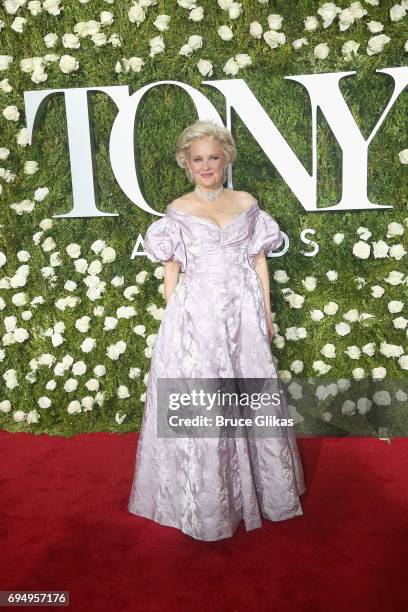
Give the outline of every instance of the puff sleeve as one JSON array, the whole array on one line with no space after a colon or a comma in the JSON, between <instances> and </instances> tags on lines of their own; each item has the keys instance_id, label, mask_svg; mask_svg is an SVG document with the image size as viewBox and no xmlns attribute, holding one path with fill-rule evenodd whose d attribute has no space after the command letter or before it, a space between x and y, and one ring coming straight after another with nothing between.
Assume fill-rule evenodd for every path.
<instances>
[{"instance_id":1,"label":"puff sleeve","mask_svg":"<svg viewBox=\"0 0 408 612\"><path fill-rule=\"evenodd\" d=\"M248 251L248 255L250 259L259 253L263 251L267 253L278 249L284 243L284 238L281 232L278 224L274 218L265 211L259 210L257 217L254 224L253 231L249 242Z\"/></svg>"},{"instance_id":2,"label":"puff sleeve","mask_svg":"<svg viewBox=\"0 0 408 612\"><path fill-rule=\"evenodd\" d=\"M178 262L181 266L181 271L184 272L186 268L186 254L183 240L181 234L181 230L178 224L165 215L165 216L152 223L147 230L144 239L144 250L149 260L153 262L159 262L173 261Z\"/></svg>"}]
</instances>

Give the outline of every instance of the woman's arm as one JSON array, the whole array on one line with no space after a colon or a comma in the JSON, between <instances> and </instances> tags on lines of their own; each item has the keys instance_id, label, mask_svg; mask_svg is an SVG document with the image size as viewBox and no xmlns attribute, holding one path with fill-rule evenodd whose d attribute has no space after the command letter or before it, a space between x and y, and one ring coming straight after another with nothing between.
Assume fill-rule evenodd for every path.
<instances>
[{"instance_id":1,"label":"woman's arm","mask_svg":"<svg viewBox=\"0 0 408 612\"><path fill-rule=\"evenodd\" d=\"M168 303L173 292L178 283L181 266L178 262L172 261L166 261L164 265L164 292L165 296L166 304Z\"/></svg>"},{"instance_id":2,"label":"woman's arm","mask_svg":"<svg viewBox=\"0 0 408 612\"><path fill-rule=\"evenodd\" d=\"M266 257L264 252L263 252L256 255L254 259L254 268L260 279L263 292L264 303L266 322L269 340L271 340L275 332L273 327L271 314L270 293L270 287L269 274Z\"/></svg>"}]
</instances>

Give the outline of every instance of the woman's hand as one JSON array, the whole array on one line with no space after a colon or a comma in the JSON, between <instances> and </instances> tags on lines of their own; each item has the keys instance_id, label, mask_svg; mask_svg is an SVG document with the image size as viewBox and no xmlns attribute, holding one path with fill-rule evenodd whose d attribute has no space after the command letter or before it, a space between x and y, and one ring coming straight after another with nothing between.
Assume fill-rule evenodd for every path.
<instances>
[{"instance_id":1,"label":"woman's hand","mask_svg":"<svg viewBox=\"0 0 408 612\"><path fill-rule=\"evenodd\" d=\"M267 332L270 343L271 342L276 332L273 326L272 319L272 317L270 313L266 313L266 320Z\"/></svg>"}]
</instances>

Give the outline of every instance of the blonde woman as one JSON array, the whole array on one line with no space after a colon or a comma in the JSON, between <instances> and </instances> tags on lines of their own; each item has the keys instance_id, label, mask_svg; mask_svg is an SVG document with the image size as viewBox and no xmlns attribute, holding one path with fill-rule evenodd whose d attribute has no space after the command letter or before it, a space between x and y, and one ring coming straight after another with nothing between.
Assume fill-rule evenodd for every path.
<instances>
[{"instance_id":1,"label":"blonde woman","mask_svg":"<svg viewBox=\"0 0 408 612\"><path fill-rule=\"evenodd\" d=\"M136 460L134 478L128 509L132 513L178 529L196 539L210 541L231 537L243 518L246 530L262 527L262 517L271 521L281 521L303 514L299 497L305 490L304 478L293 429L290 425L281 427L278 435L254 435L254 428L243 429L240 436L217 436L161 437L158 433L158 423L165 412L158 401L158 384L164 380L202 379L220 381L259 379L277 381L277 369L269 346L274 333L271 317L269 277L265 254L281 247L284 239L276 220L260 208L256 199L249 193L226 188L227 167L236 157L235 143L229 130L210 121L199 120L182 131L177 144L176 161L185 171L194 189L170 202L164 216L150 225L145 235L144 248L150 261L164 263L164 292L167 305L156 339L152 357ZM288 417L287 405L283 400L280 413Z\"/></svg>"}]
</instances>

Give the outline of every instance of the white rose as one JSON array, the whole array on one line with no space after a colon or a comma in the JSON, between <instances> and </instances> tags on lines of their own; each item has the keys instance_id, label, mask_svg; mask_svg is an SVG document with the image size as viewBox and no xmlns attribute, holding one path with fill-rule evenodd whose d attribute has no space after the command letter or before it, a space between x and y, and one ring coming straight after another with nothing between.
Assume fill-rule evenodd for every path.
<instances>
[{"instance_id":1,"label":"white rose","mask_svg":"<svg viewBox=\"0 0 408 612\"><path fill-rule=\"evenodd\" d=\"M383 34L380 34L373 36L368 40L367 53L369 56L380 53L383 49L385 45L389 43L391 39L387 35Z\"/></svg>"},{"instance_id":2,"label":"white rose","mask_svg":"<svg viewBox=\"0 0 408 612\"><path fill-rule=\"evenodd\" d=\"M84 411L91 411L95 402L94 398L91 396L86 396L82 398L81 403L82 406Z\"/></svg>"},{"instance_id":3,"label":"white rose","mask_svg":"<svg viewBox=\"0 0 408 612\"><path fill-rule=\"evenodd\" d=\"M367 259L370 255L370 245L365 242L361 241L359 241L353 245L353 247L352 251L355 256L361 259Z\"/></svg>"},{"instance_id":4,"label":"white rose","mask_svg":"<svg viewBox=\"0 0 408 612\"><path fill-rule=\"evenodd\" d=\"M222 10L228 10L231 6L233 4L234 0L218 0L218 4ZM196 2L192 3L195 4L195 3Z\"/></svg>"},{"instance_id":5,"label":"white rose","mask_svg":"<svg viewBox=\"0 0 408 612\"><path fill-rule=\"evenodd\" d=\"M86 272L87 270L88 265L86 260L82 258L75 261L74 260L74 265L76 272L82 273L82 274Z\"/></svg>"},{"instance_id":6,"label":"white rose","mask_svg":"<svg viewBox=\"0 0 408 612\"><path fill-rule=\"evenodd\" d=\"M240 53L240 54L235 55L235 59L240 69L252 64L252 60L249 55L244 53Z\"/></svg>"},{"instance_id":7,"label":"white rose","mask_svg":"<svg viewBox=\"0 0 408 612\"><path fill-rule=\"evenodd\" d=\"M42 4L43 8L51 15L56 16L60 14L61 10L59 4L60 0L44 0Z\"/></svg>"},{"instance_id":8,"label":"white rose","mask_svg":"<svg viewBox=\"0 0 408 612\"><path fill-rule=\"evenodd\" d=\"M307 291L314 291L316 287L317 282L315 277L311 276L309 276L302 280L303 287L304 286Z\"/></svg>"},{"instance_id":9,"label":"white rose","mask_svg":"<svg viewBox=\"0 0 408 612\"><path fill-rule=\"evenodd\" d=\"M364 397L360 397L357 402L357 409L360 414L366 414L370 409L372 405L372 401L369 399Z\"/></svg>"},{"instance_id":10,"label":"white rose","mask_svg":"<svg viewBox=\"0 0 408 612\"><path fill-rule=\"evenodd\" d=\"M94 378L90 379L84 384L89 391L94 392L98 390L100 386L100 384L98 380Z\"/></svg>"},{"instance_id":11,"label":"white rose","mask_svg":"<svg viewBox=\"0 0 408 612\"><path fill-rule=\"evenodd\" d=\"M373 379L379 380L383 379L386 375L386 370L384 367L380 366L381 367L376 367L372 369L372 375Z\"/></svg>"},{"instance_id":12,"label":"white rose","mask_svg":"<svg viewBox=\"0 0 408 612\"><path fill-rule=\"evenodd\" d=\"M402 282L404 275L403 273L394 270L390 272L386 278L384 278L384 281L391 285L396 286L402 283Z\"/></svg>"},{"instance_id":13,"label":"white rose","mask_svg":"<svg viewBox=\"0 0 408 612\"><path fill-rule=\"evenodd\" d=\"M336 302L332 301L325 304L323 309L325 314L329 315L333 315L337 313L339 306Z\"/></svg>"},{"instance_id":14,"label":"white rose","mask_svg":"<svg viewBox=\"0 0 408 612\"><path fill-rule=\"evenodd\" d=\"M0 69L1 71L6 70L8 69L13 60L13 56L7 55L0 55Z\"/></svg>"},{"instance_id":15,"label":"white rose","mask_svg":"<svg viewBox=\"0 0 408 612\"><path fill-rule=\"evenodd\" d=\"M359 359L361 355L361 352L358 346L353 345L348 347L347 348L344 352L346 355L353 359Z\"/></svg>"},{"instance_id":16,"label":"white rose","mask_svg":"<svg viewBox=\"0 0 408 612\"><path fill-rule=\"evenodd\" d=\"M78 382L76 379L70 378L65 382L64 386L64 390L67 392L75 392L78 386Z\"/></svg>"},{"instance_id":17,"label":"white rose","mask_svg":"<svg viewBox=\"0 0 408 612\"><path fill-rule=\"evenodd\" d=\"M313 361L312 368L319 374L326 374L333 367L325 363L321 360L315 360L317 361Z\"/></svg>"},{"instance_id":18,"label":"white rose","mask_svg":"<svg viewBox=\"0 0 408 612\"><path fill-rule=\"evenodd\" d=\"M290 307L297 309L302 308L302 307L304 303L304 296L294 293L289 293L291 294L285 296L285 300L289 303Z\"/></svg>"},{"instance_id":19,"label":"white rose","mask_svg":"<svg viewBox=\"0 0 408 612\"><path fill-rule=\"evenodd\" d=\"M335 327L336 333L341 336L344 336L351 332L350 324L349 326L347 323L341 322L335 325Z\"/></svg>"},{"instance_id":20,"label":"white rose","mask_svg":"<svg viewBox=\"0 0 408 612\"><path fill-rule=\"evenodd\" d=\"M371 342L366 344L362 347L362 351L369 356L373 356L375 352L375 343L373 342Z\"/></svg>"},{"instance_id":21,"label":"white rose","mask_svg":"<svg viewBox=\"0 0 408 612\"><path fill-rule=\"evenodd\" d=\"M91 36L91 39L95 46L99 47L107 44L107 37L105 33L101 32L97 32Z\"/></svg>"},{"instance_id":22,"label":"white rose","mask_svg":"<svg viewBox=\"0 0 408 612\"><path fill-rule=\"evenodd\" d=\"M361 239L366 241L367 240L372 236L372 234L368 229L368 228L360 226L357 230L357 233Z\"/></svg>"},{"instance_id":23,"label":"white rose","mask_svg":"<svg viewBox=\"0 0 408 612\"><path fill-rule=\"evenodd\" d=\"M401 316L394 319L393 320L393 324L396 329L405 329L407 325L408 321L407 319Z\"/></svg>"},{"instance_id":24,"label":"white rose","mask_svg":"<svg viewBox=\"0 0 408 612\"><path fill-rule=\"evenodd\" d=\"M349 9L355 19L360 19L364 16L368 14L367 13L366 9L364 9L359 1L355 1L350 5Z\"/></svg>"},{"instance_id":25,"label":"white rose","mask_svg":"<svg viewBox=\"0 0 408 612\"><path fill-rule=\"evenodd\" d=\"M67 408L67 412L70 414L76 414L82 412L81 406L79 401L78 400L74 400L70 402Z\"/></svg>"},{"instance_id":26,"label":"white rose","mask_svg":"<svg viewBox=\"0 0 408 612\"><path fill-rule=\"evenodd\" d=\"M121 411L117 411L115 415L115 420L118 425L121 425L124 421L127 415Z\"/></svg>"},{"instance_id":27,"label":"white rose","mask_svg":"<svg viewBox=\"0 0 408 612\"><path fill-rule=\"evenodd\" d=\"M324 318L324 314L321 310L317 309L313 309L310 314L313 321L319 321Z\"/></svg>"},{"instance_id":28,"label":"white rose","mask_svg":"<svg viewBox=\"0 0 408 612\"><path fill-rule=\"evenodd\" d=\"M307 45L309 44L308 39L304 37L302 38L293 40L292 43L292 47L296 50L300 49L302 46Z\"/></svg>"},{"instance_id":29,"label":"white rose","mask_svg":"<svg viewBox=\"0 0 408 612\"><path fill-rule=\"evenodd\" d=\"M170 15L158 15L153 23L153 24L160 32L164 32L164 31L169 29L169 24L171 19Z\"/></svg>"},{"instance_id":30,"label":"white rose","mask_svg":"<svg viewBox=\"0 0 408 612\"><path fill-rule=\"evenodd\" d=\"M365 372L363 368L361 368L357 367L359 368L354 368L352 371L353 378L356 380L360 380L364 378L365 376Z\"/></svg>"},{"instance_id":31,"label":"white rose","mask_svg":"<svg viewBox=\"0 0 408 612\"><path fill-rule=\"evenodd\" d=\"M344 313L343 318L348 321L352 322L356 322L358 320L359 316L358 310L356 309L351 309Z\"/></svg>"},{"instance_id":32,"label":"white rose","mask_svg":"<svg viewBox=\"0 0 408 612\"><path fill-rule=\"evenodd\" d=\"M96 340L93 338L88 337L82 342L81 347L82 352L87 353L91 352L96 345Z\"/></svg>"},{"instance_id":33,"label":"white rose","mask_svg":"<svg viewBox=\"0 0 408 612\"><path fill-rule=\"evenodd\" d=\"M79 62L73 57L69 55L62 55L59 61L59 65L60 69L63 73L68 74L79 68Z\"/></svg>"},{"instance_id":34,"label":"white rose","mask_svg":"<svg viewBox=\"0 0 408 612\"><path fill-rule=\"evenodd\" d=\"M250 33L252 37L259 39L262 37L263 29L261 24L257 21L253 21L250 25Z\"/></svg>"},{"instance_id":35,"label":"white rose","mask_svg":"<svg viewBox=\"0 0 408 612\"><path fill-rule=\"evenodd\" d=\"M38 402L39 407L43 409L46 409L50 407L52 403L50 399L48 397L44 396L43 396L39 398L37 404Z\"/></svg>"},{"instance_id":36,"label":"white rose","mask_svg":"<svg viewBox=\"0 0 408 612\"><path fill-rule=\"evenodd\" d=\"M116 250L111 247L105 247L101 252L100 257L101 255L102 262L103 264L107 263L111 263L116 260Z\"/></svg>"},{"instance_id":37,"label":"white rose","mask_svg":"<svg viewBox=\"0 0 408 612\"><path fill-rule=\"evenodd\" d=\"M360 44L353 40L350 40L343 44L341 51L343 56L346 61L351 61L357 54Z\"/></svg>"},{"instance_id":38,"label":"white rose","mask_svg":"<svg viewBox=\"0 0 408 612\"><path fill-rule=\"evenodd\" d=\"M318 19L314 16L307 16L304 20L304 29L307 31L312 31L316 30L319 26L319 24Z\"/></svg>"},{"instance_id":39,"label":"white rose","mask_svg":"<svg viewBox=\"0 0 408 612\"><path fill-rule=\"evenodd\" d=\"M344 235L343 233L336 233L333 237L333 242L338 245L339 244L343 241L345 236Z\"/></svg>"},{"instance_id":40,"label":"white rose","mask_svg":"<svg viewBox=\"0 0 408 612\"><path fill-rule=\"evenodd\" d=\"M381 298L385 291L381 286L371 286L371 293L372 297L377 298Z\"/></svg>"},{"instance_id":41,"label":"white rose","mask_svg":"<svg viewBox=\"0 0 408 612\"><path fill-rule=\"evenodd\" d=\"M203 46L203 40L202 36L198 35L191 35L188 40L188 44L193 50L197 50Z\"/></svg>"},{"instance_id":42,"label":"white rose","mask_svg":"<svg viewBox=\"0 0 408 612\"><path fill-rule=\"evenodd\" d=\"M382 390L384 391L378 391L373 394L373 401L378 405L385 406L390 404L391 402L391 397L388 391Z\"/></svg>"},{"instance_id":43,"label":"white rose","mask_svg":"<svg viewBox=\"0 0 408 612\"><path fill-rule=\"evenodd\" d=\"M326 43L318 43L320 44L316 45L313 51L314 56L318 59L326 59L330 52L330 48L328 44Z\"/></svg>"},{"instance_id":44,"label":"white rose","mask_svg":"<svg viewBox=\"0 0 408 612\"><path fill-rule=\"evenodd\" d=\"M342 414L345 415L353 415L355 412L355 402L354 402L351 400L346 400L342 405Z\"/></svg>"},{"instance_id":45,"label":"white rose","mask_svg":"<svg viewBox=\"0 0 408 612\"><path fill-rule=\"evenodd\" d=\"M373 244L373 254L375 258L386 258L388 254L389 246L388 244L381 240L377 241L375 241L371 244Z\"/></svg>"},{"instance_id":46,"label":"white rose","mask_svg":"<svg viewBox=\"0 0 408 612\"><path fill-rule=\"evenodd\" d=\"M11 29L18 33L22 33L23 32L23 28L27 20L26 18L20 17L16 17L13 21L10 26Z\"/></svg>"},{"instance_id":47,"label":"white rose","mask_svg":"<svg viewBox=\"0 0 408 612\"><path fill-rule=\"evenodd\" d=\"M20 114L16 105L9 105L3 109L2 113L5 118L10 121L18 121Z\"/></svg>"},{"instance_id":48,"label":"white rose","mask_svg":"<svg viewBox=\"0 0 408 612\"><path fill-rule=\"evenodd\" d=\"M298 374L302 372L304 368L304 363L300 360L295 360L291 363L290 368L295 374Z\"/></svg>"},{"instance_id":49,"label":"white rose","mask_svg":"<svg viewBox=\"0 0 408 612\"><path fill-rule=\"evenodd\" d=\"M408 149L403 149L405 150L401 150L398 155L399 157L400 162L403 164L408 164ZM407 48L405 49L408 53L408 39L407 42L405 46Z\"/></svg>"},{"instance_id":50,"label":"white rose","mask_svg":"<svg viewBox=\"0 0 408 612\"><path fill-rule=\"evenodd\" d=\"M328 280L332 282L337 280L338 276L338 272L333 270L330 270L326 272L326 277L327 275Z\"/></svg>"},{"instance_id":51,"label":"white rose","mask_svg":"<svg viewBox=\"0 0 408 612\"><path fill-rule=\"evenodd\" d=\"M367 27L370 33L375 34L379 33L380 32L384 29L384 25L380 22L372 20L371 21L367 23Z\"/></svg>"},{"instance_id":52,"label":"white rose","mask_svg":"<svg viewBox=\"0 0 408 612\"><path fill-rule=\"evenodd\" d=\"M102 26L108 25L112 25L114 21L114 19L113 14L109 11L101 11L100 16L100 21Z\"/></svg>"},{"instance_id":53,"label":"white rose","mask_svg":"<svg viewBox=\"0 0 408 612\"><path fill-rule=\"evenodd\" d=\"M235 58L231 57L225 64L223 68L224 73L228 75L235 75L238 73L239 69L238 63L236 62Z\"/></svg>"},{"instance_id":54,"label":"white rose","mask_svg":"<svg viewBox=\"0 0 408 612\"><path fill-rule=\"evenodd\" d=\"M73 259L77 259L80 256L81 252L81 247L79 244L75 243L71 243L66 247L66 251L69 257Z\"/></svg>"},{"instance_id":55,"label":"white rose","mask_svg":"<svg viewBox=\"0 0 408 612\"><path fill-rule=\"evenodd\" d=\"M138 25L144 21L145 19L146 14L144 8L139 4L133 4L129 10L128 13L128 17L131 23L137 23Z\"/></svg>"},{"instance_id":56,"label":"white rose","mask_svg":"<svg viewBox=\"0 0 408 612\"><path fill-rule=\"evenodd\" d=\"M40 415L36 409L32 410L27 414L27 419L26 419L28 424L33 424L38 423L40 419Z\"/></svg>"},{"instance_id":57,"label":"white rose","mask_svg":"<svg viewBox=\"0 0 408 612\"><path fill-rule=\"evenodd\" d=\"M126 385L119 385L119 386L117 389L117 397L120 399L125 399L130 397L130 394L128 389Z\"/></svg>"},{"instance_id":58,"label":"white rose","mask_svg":"<svg viewBox=\"0 0 408 612\"><path fill-rule=\"evenodd\" d=\"M404 228L402 224L396 222L392 222L388 224L387 231L387 235L386 233L387 238L391 238L397 236L402 236L404 233Z\"/></svg>"},{"instance_id":59,"label":"white rose","mask_svg":"<svg viewBox=\"0 0 408 612\"><path fill-rule=\"evenodd\" d=\"M272 30L280 30L282 26L283 18L281 15L277 14L272 14L267 17L269 28Z\"/></svg>"},{"instance_id":60,"label":"white rose","mask_svg":"<svg viewBox=\"0 0 408 612\"><path fill-rule=\"evenodd\" d=\"M88 267L88 272L90 276L94 276L97 275L102 272L102 264L100 260L96 259L91 262Z\"/></svg>"},{"instance_id":61,"label":"white rose","mask_svg":"<svg viewBox=\"0 0 408 612\"><path fill-rule=\"evenodd\" d=\"M228 10L230 19L237 19L240 15L242 12L242 6L241 4L237 2L233 2L230 6Z\"/></svg>"},{"instance_id":62,"label":"white rose","mask_svg":"<svg viewBox=\"0 0 408 612\"><path fill-rule=\"evenodd\" d=\"M406 370L408 370L408 355L403 355L398 359L398 363L401 369Z\"/></svg>"},{"instance_id":63,"label":"white rose","mask_svg":"<svg viewBox=\"0 0 408 612\"><path fill-rule=\"evenodd\" d=\"M106 367L102 364L97 364L99 365L95 366L94 370L93 370L96 376L100 377L105 375L106 373Z\"/></svg>"},{"instance_id":64,"label":"white rose","mask_svg":"<svg viewBox=\"0 0 408 612\"><path fill-rule=\"evenodd\" d=\"M43 38L44 43L47 48L53 48L55 45L58 39L58 35L54 33L47 33Z\"/></svg>"},{"instance_id":65,"label":"white rose","mask_svg":"<svg viewBox=\"0 0 408 612\"><path fill-rule=\"evenodd\" d=\"M223 25L218 28L217 32L220 38L225 41L228 41L232 39L234 35L232 29L227 25Z\"/></svg>"},{"instance_id":66,"label":"white rose","mask_svg":"<svg viewBox=\"0 0 408 612\"><path fill-rule=\"evenodd\" d=\"M62 36L62 43L65 48L67 48L78 49L80 46L80 42L77 35L71 33L67 33Z\"/></svg>"},{"instance_id":67,"label":"white rose","mask_svg":"<svg viewBox=\"0 0 408 612\"><path fill-rule=\"evenodd\" d=\"M144 325L138 325L133 328L133 332L138 335L142 336L146 335L145 334L146 329Z\"/></svg>"},{"instance_id":68,"label":"white rose","mask_svg":"<svg viewBox=\"0 0 408 612\"><path fill-rule=\"evenodd\" d=\"M389 12L391 21L396 22L401 20L405 17L406 13L406 8L400 4L395 4L390 10Z\"/></svg>"},{"instance_id":69,"label":"white rose","mask_svg":"<svg viewBox=\"0 0 408 612\"><path fill-rule=\"evenodd\" d=\"M326 28L330 26L338 13L342 11L332 2L327 2L320 7L317 12L323 20L323 27Z\"/></svg>"},{"instance_id":70,"label":"white rose","mask_svg":"<svg viewBox=\"0 0 408 612\"><path fill-rule=\"evenodd\" d=\"M139 57L134 56L134 57L129 58L128 62L130 67L132 71L136 73L140 72L140 71L142 67L145 63L143 59Z\"/></svg>"},{"instance_id":71,"label":"white rose","mask_svg":"<svg viewBox=\"0 0 408 612\"><path fill-rule=\"evenodd\" d=\"M284 33L282 32L278 32L274 30L270 30L263 33L263 38L268 45L271 49L277 48L279 45L283 45L286 41L286 37Z\"/></svg>"},{"instance_id":72,"label":"white rose","mask_svg":"<svg viewBox=\"0 0 408 612\"><path fill-rule=\"evenodd\" d=\"M18 410L13 413L13 420L16 422L21 422L25 421L26 417L26 415L24 411L22 410Z\"/></svg>"},{"instance_id":73,"label":"white rose","mask_svg":"<svg viewBox=\"0 0 408 612\"><path fill-rule=\"evenodd\" d=\"M334 344L328 343L323 346L323 347L320 352L326 357L329 358L335 358L336 356L336 348Z\"/></svg>"},{"instance_id":74,"label":"white rose","mask_svg":"<svg viewBox=\"0 0 408 612\"><path fill-rule=\"evenodd\" d=\"M404 302L396 300L391 300L388 304L388 309L390 313L400 313L404 306Z\"/></svg>"},{"instance_id":75,"label":"white rose","mask_svg":"<svg viewBox=\"0 0 408 612\"><path fill-rule=\"evenodd\" d=\"M4 400L0 402L0 412L5 413L7 413L11 411L11 404L9 400Z\"/></svg>"},{"instance_id":76,"label":"white rose","mask_svg":"<svg viewBox=\"0 0 408 612\"><path fill-rule=\"evenodd\" d=\"M197 67L200 73L204 76L212 76L213 72L213 64L208 60L200 59L197 64Z\"/></svg>"},{"instance_id":77,"label":"white rose","mask_svg":"<svg viewBox=\"0 0 408 612\"><path fill-rule=\"evenodd\" d=\"M129 378L133 380L140 376L141 372L141 369L136 367L132 367L129 371Z\"/></svg>"},{"instance_id":78,"label":"white rose","mask_svg":"<svg viewBox=\"0 0 408 612\"><path fill-rule=\"evenodd\" d=\"M391 257L398 261L404 257L407 253L404 247L400 244L395 244L397 245L394 245L390 248L389 253L390 257Z\"/></svg>"},{"instance_id":79,"label":"white rose","mask_svg":"<svg viewBox=\"0 0 408 612\"><path fill-rule=\"evenodd\" d=\"M350 8L346 8L341 11L339 15L339 29L341 32L345 31L349 28L352 23L354 23L355 18Z\"/></svg>"},{"instance_id":80,"label":"white rose","mask_svg":"<svg viewBox=\"0 0 408 612\"><path fill-rule=\"evenodd\" d=\"M189 19L190 19L194 22L198 22L202 20L204 16L204 11L202 7L196 7L189 12Z\"/></svg>"},{"instance_id":81,"label":"white rose","mask_svg":"<svg viewBox=\"0 0 408 612\"><path fill-rule=\"evenodd\" d=\"M386 356L391 358L393 357L397 357L401 356L404 352L403 347L399 345L396 345L388 343L384 341L382 341L380 345L380 353Z\"/></svg>"}]
</instances>

